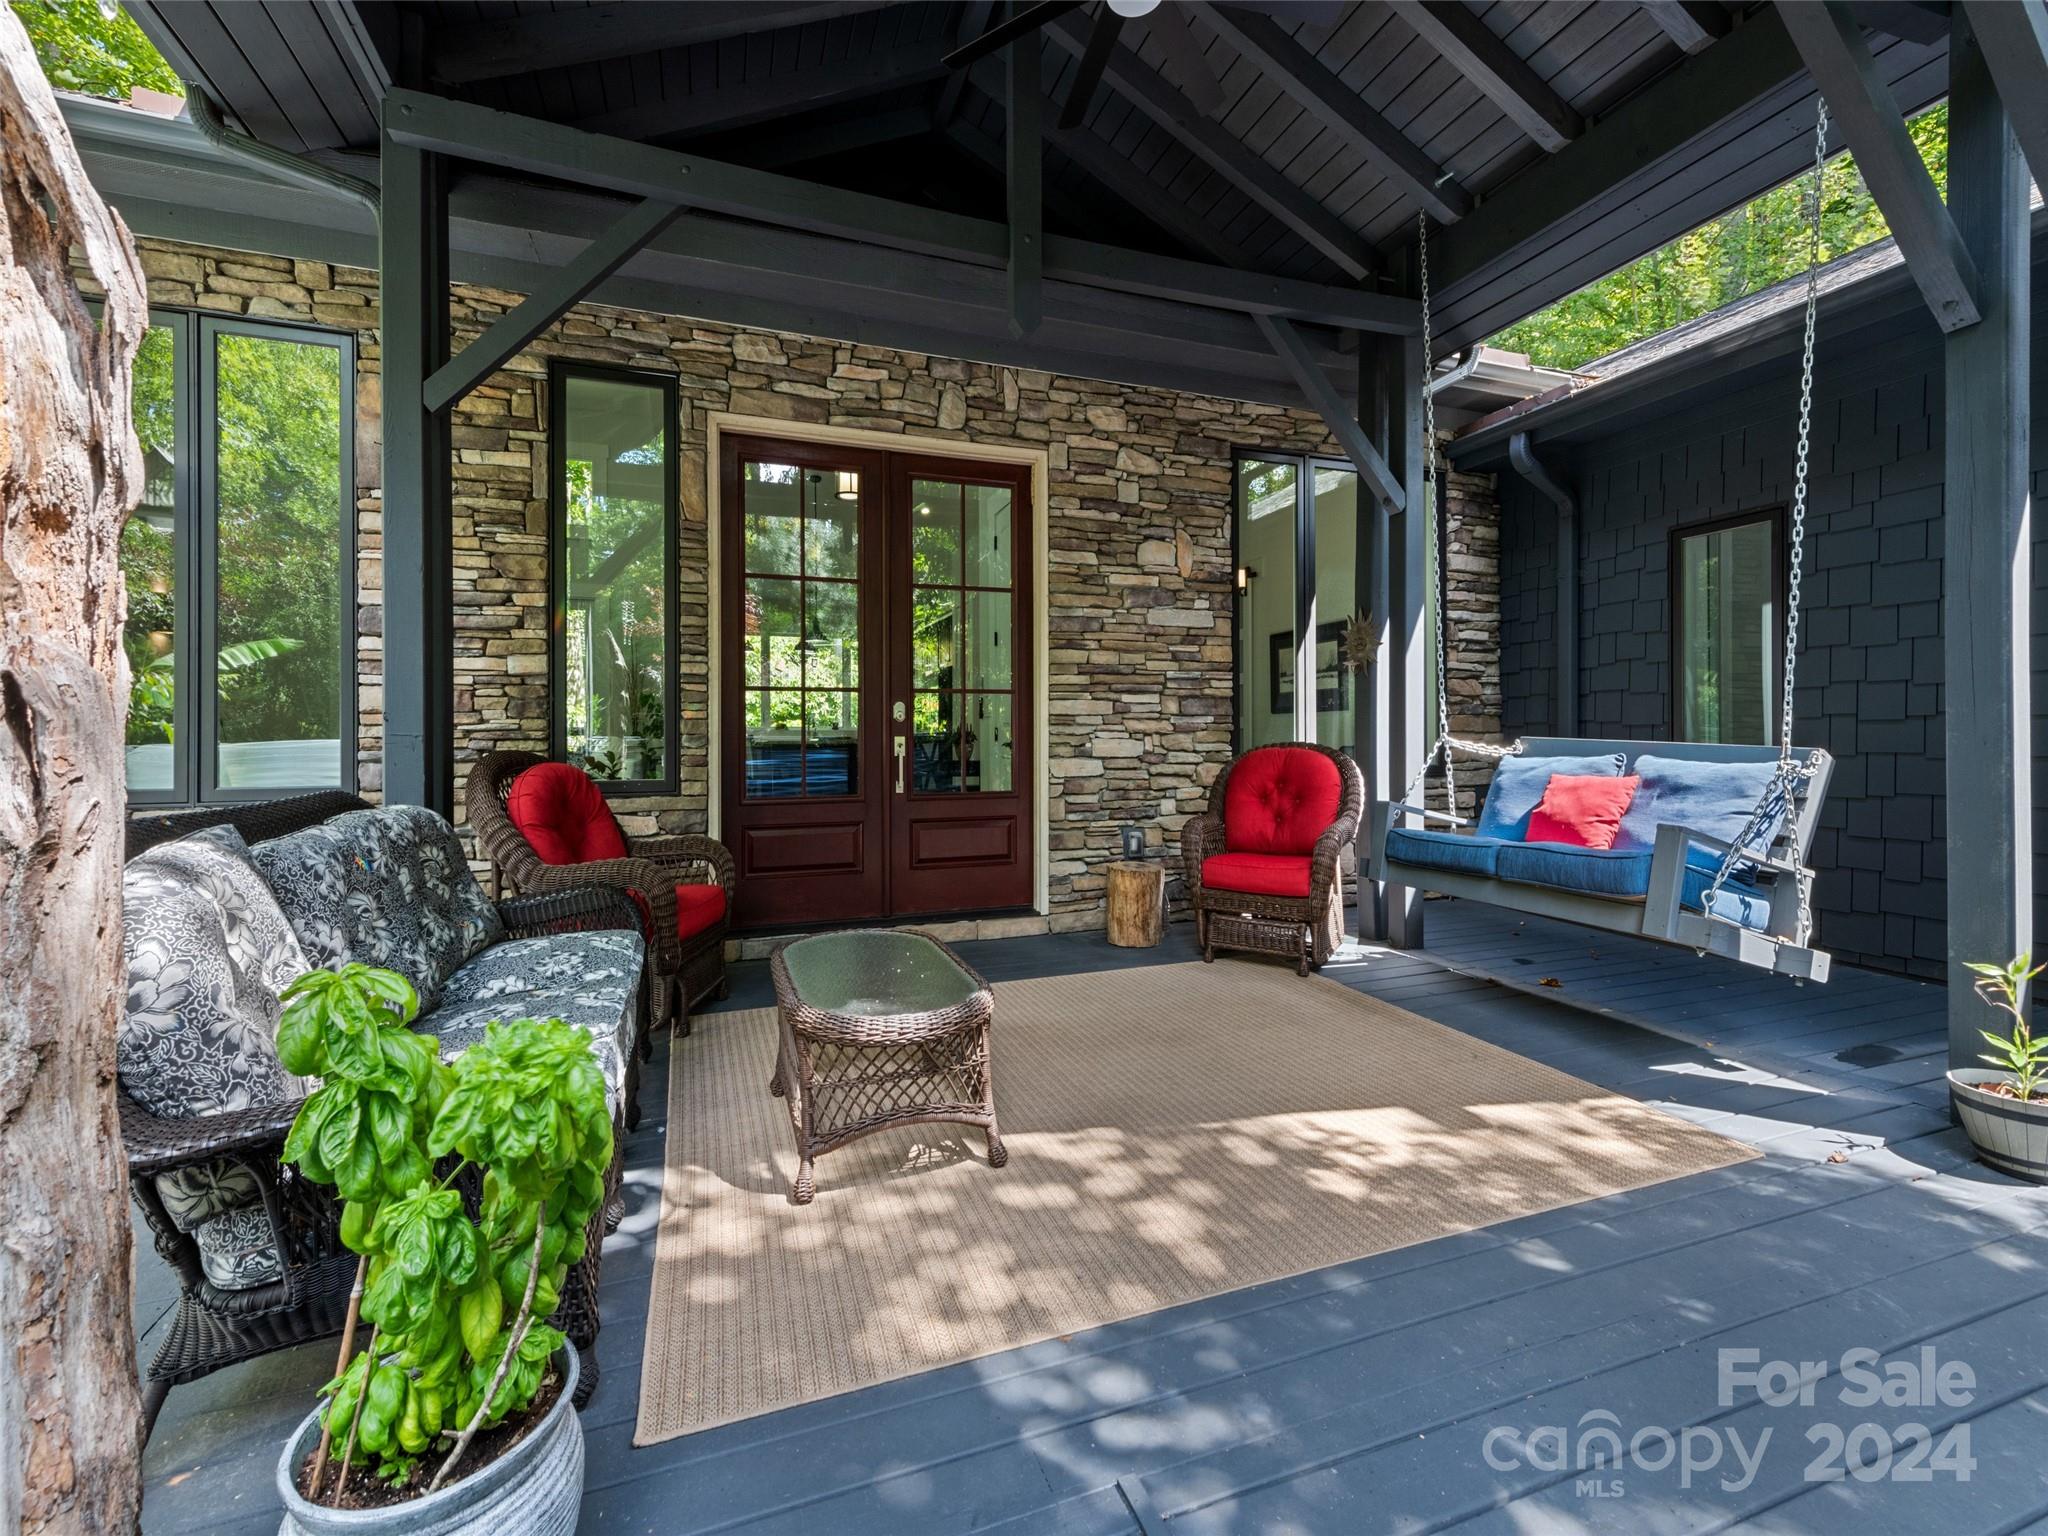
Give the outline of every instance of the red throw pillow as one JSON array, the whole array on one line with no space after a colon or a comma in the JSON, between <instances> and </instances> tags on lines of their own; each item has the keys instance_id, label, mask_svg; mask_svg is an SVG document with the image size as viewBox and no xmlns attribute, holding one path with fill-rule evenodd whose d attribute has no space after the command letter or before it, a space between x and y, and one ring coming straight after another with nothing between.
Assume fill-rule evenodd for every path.
<instances>
[{"instance_id":1,"label":"red throw pillow","mask_svg":"<svg viewBox=\"0 0 2048 1536\"><path fill-rule=\"evenodd\" d=\"M1549 778L1543 798L1530 816L1526 841L1564 844L1600 850L1612 849L1622 820L1640 783L1640 777L1582 776L1555 774Z\"/></svg>"}]
</instances>

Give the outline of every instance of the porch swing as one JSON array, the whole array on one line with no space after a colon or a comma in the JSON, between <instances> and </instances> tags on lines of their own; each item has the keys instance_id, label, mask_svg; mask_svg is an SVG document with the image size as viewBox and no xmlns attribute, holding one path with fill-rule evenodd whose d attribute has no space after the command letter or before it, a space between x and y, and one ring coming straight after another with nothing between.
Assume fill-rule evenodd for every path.
<instances>
[{"instance_id":1,"label":"porch swing","mask_svg":"<svg viewBox=\"0 0 2048 1536\"><path fill-rule=\"evenodd\" d=\"M1435 740L1400 802L1375 804L1372 849L1380 880L1710 953L1806 981L1826 982L1832 957L1811 945L1813 870L1806 864L1834 763L1827 751L1792 746L1821 239L1821 196L1828 116L1824 99L1817 119L1778 746L1531 737L1507 747L1455 738L1449 728L1442 603L1434 605ZM1529 825L1553 775L1638 778L1611 849L1528 840ZM1429 577L1435 590L1438 550L1427 215L1418 215L1423 332L1424 496L1429 518ZM1457 814L1454 758L1459 755L1495 761L1495 776L1476 824ZM1440 764L1445 810L1427 807L1427 779Z\"/></svg>"}]
</instances>

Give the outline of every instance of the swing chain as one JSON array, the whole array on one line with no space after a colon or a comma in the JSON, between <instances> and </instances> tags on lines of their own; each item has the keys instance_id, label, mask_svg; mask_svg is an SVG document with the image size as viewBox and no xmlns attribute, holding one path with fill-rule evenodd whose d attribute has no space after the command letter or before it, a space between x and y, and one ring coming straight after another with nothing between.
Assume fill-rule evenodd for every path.
<instances>
[{"instance_id":1,"label":"swing chain","mask_svg":"<svg viewBox=\"0 0 2048 1536\"><path fill-rule=\"evenodd\" d=\"M1798 649L1815 357L1818 293L1823 241L1823 193L1829 114L1825 98L1819 98L1815 133L1801 377L1793 494L1790 515L1790 544L1778 760L1771 780L1740 833L1724 853L1700 903L1708 920L1730 921L1716 913L1717 899L1753 841L1760 841L1768 825L1794 814L1795 788L1819 772L1818 752L1796 763L1792 743L1794 724L1794 684ZM1811 930L1811 874L1802 868L1798 876L1798 937L1802 944Z\"/></svg>"},{"instance_id":2,"label":"swing chain","mask_svg":"<svg viewBox=\"0 0 2048 1536\"><path fill-rule=\"evenodd\" d=\"M1499 761L1520 754L1521 743L1505 746L1457 739L1451 735L1448 702L1448 687L1437 490L1438 469L1433 384L1434 369L1427 213L1418 211L1418 264L1422 353L1423 444L1422 453L1422 492L1426 522L1427 587L1433 619L1432 642L1436 700L1435 739L1404 795L1403 805L1419 809L1425 804L1421 796L1429 772L1440 760L1443 764L1447 805L1454 816L1457 810L1453 752Z\"/></svg>"}]
</instances>

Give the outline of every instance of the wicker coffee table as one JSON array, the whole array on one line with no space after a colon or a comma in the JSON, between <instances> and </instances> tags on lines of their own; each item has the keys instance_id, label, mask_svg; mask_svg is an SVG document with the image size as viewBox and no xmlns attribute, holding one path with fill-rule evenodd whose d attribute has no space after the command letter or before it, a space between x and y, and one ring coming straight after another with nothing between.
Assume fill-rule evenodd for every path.
<instances>
[{"instance_id":1,"label":"wicker coffee table","mask_svg":"<svg viewBox=\"0 0 2048 1536\"><path fill-rule=\"evenodd\" d=\"M800 1166L790 1194L795 1204L809 1204L815 1194L815 1158L867 1134L894 1126L947 1122L978 1126L985 1131L989 1164L1000 1169L1006 1162L992 1091L990 1036L994 1000L988 983L944 944L922 933L854 930L810 936L781 947L771 959L780 1019L778 1061L770 1091L788 1099Z\"/></svg>"}]
</instances>

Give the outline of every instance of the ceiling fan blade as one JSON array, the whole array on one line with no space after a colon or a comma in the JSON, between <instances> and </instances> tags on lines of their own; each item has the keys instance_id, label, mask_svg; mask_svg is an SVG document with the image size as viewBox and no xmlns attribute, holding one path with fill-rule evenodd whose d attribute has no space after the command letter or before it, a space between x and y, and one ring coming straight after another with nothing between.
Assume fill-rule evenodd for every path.
<instances>
[{"instance_id":1,"label":"ceiling fan blade","mask_svg":"<svg viewBox=\"0 0 2048 1536\"><path fill-rule=\"evenodd\" d=\"M1124 19L1105 5L1096 18L1070 87L1058 121L1061 129L1071 130L1081 125L1098 88L1108 60L1116 44Z\"/></svg>"},{"instance_id":2,"label":"ceiling fan blade","mask_svg":"<svg viewBox=\"0 0 2048 1536\"><path fill-rule=\"evenodd\" d=\"M942 62L950 69L960 69L996 52L1021 37L1036 30L1056 17L1079 7L1081 0L1042 0L990 29L946 55Z\"/></svg>"}]
</instances>

